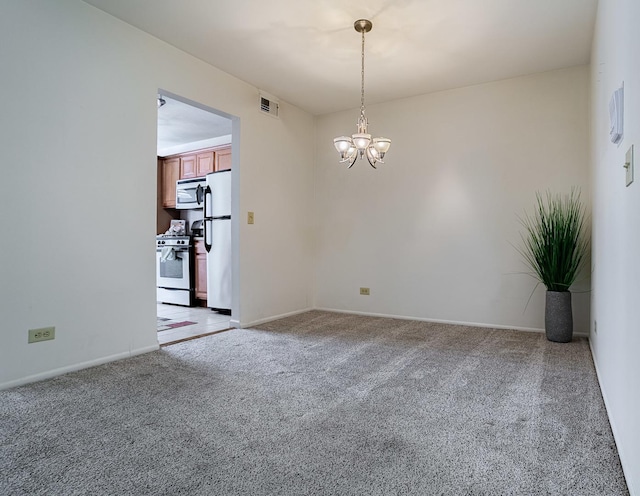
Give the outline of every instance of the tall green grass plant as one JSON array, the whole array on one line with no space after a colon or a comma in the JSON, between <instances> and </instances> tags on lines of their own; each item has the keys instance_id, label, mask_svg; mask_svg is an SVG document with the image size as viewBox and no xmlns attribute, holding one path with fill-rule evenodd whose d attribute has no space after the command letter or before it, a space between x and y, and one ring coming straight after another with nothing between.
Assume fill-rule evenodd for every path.
<instances>
[{"instance_id":1,"label":"tall green grass plant","mask_svg":"<svg viewBox=\"0 0 640 496\"><path fill-rule=\"evenodd\" d=\"M589 242L586 232L585 210L580 199L580 191L573 188L570 194L563 196L547 192L544 198L540 193L536 194L537 208L533 215L525 214L520 221L526 232L520 232L524 247L518 249L535 275L549 291L566 292L574 282L587 257Z\"/></svg>"}]
</instances>

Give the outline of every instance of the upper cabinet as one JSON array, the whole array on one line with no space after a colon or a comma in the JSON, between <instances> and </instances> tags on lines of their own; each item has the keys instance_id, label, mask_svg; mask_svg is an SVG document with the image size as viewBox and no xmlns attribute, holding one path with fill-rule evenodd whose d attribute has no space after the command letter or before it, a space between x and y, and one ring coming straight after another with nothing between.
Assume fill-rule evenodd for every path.
<instances>
[{"instance_id":1,"label":"upper cabinet","mask_svg":"<svg viewBox=\"0 0 640 496\"><path fill-rule=\"evenodd\" d=\"M176 204L176 182L180 177L180 157L173 157L162 160L162 206L165 208L175 208Z\"/></svg>"},{"instance_id":2,"label":"upper cabinet","mask_svg":"<svg viewBox=\"0 0 640 496\"><path fill-rule=\"evenodd\" d=\"M176 204L176 181L179 179L186 179L206 176L208 173L231 169L231 145L224 145L224 146L191 152L164 158L162 162L162 206L165 208L175 208Z\"/></svg>"},{"instance_id":3,"label":"upper cabinet","mask_svg":"<svg viewBox=\"0 0 640 496\"><path fill-rule=\"evenodd\" d=\"M180 179L185 179L198 177L197 170L197 155L193 154L188 155L184 155L180 156L180 160L181 164L180 169Z\"/></svg>"},{"instance_id":4,"label":"upper cabinet","mask_svg":"<svg viewBox=\"0 0 640 496\"><path fill-rule=\"evenodd\" d=\"M227 170L231 169L231 146L227 146L216 150L215 155L215 171Z\"/></svg>"},{"instance_id":5,"label":"upper cabinet","mask_svg":"<svg viewBox=\"0 0 640 496\"><path fill-rule=\"evenodd\" d=\"M197 176L200 177L204 176L209 173L214 171L214 159L215 151L205 151L207 152L198 153L196 156L196 168Z\"/></svg>"}]
</instances>

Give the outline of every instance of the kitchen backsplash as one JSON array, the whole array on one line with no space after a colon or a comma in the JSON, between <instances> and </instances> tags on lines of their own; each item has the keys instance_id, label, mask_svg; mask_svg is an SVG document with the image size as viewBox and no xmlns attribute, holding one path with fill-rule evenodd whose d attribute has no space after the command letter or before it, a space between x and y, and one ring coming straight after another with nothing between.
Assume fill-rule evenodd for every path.
<instances>
[{"instance_id":1,"label":"kitchen backsplash","mask_svg":"<svg viewBox=\"0 0 640 496\"><path fill-rule=\"evenodd\" d=\"M187 225L187 233L189 234L191 233L190 228L193 221L198 220L203 218L203 213L202 209L193 210L189 209L190 210L180 210L180 217L178 218L185 220Z\"/></svg>"}]
</instances>

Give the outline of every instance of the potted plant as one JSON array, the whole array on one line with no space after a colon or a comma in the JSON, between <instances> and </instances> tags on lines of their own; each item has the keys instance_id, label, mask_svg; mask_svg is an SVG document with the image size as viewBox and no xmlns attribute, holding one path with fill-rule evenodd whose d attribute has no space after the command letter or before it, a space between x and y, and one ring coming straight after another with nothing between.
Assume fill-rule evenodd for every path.
<instances>
[{"instance_id":1,"label":"potted plant","mask_svg":"<svg viewBox=\"0 0 640 496\"><path fill-rule=\"evenodd\" d=\"M589 246L589 240L586 234L585 211L580 199L580 191L573 188L569 195L562 196L548 192L544 198L540 193L536 193L537 207L533 215L525 214L520 221L525 230L521 235L523 246L519 251L536 278L546 287L545 332L548 340L558 342L568 342L572 340L573 326L570 288L586 259Z\"/></svg>"}]
</instances>

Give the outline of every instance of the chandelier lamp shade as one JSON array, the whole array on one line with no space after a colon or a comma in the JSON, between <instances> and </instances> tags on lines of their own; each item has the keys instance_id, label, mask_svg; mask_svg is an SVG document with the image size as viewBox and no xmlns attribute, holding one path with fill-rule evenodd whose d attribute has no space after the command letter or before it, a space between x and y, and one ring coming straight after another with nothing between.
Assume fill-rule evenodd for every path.
<instances>
[{"instance_id":1,"label":"chandelier lamp shade","mask_svg":"<svg viewBox=\"0 0 640 496\"><path fill-rule=\"evenodd\" d=\"M340 163L349 163L348 168L352 167L357 159L366 157L369 163L373 168L377 168L376 163L384 163L383 158L389 149L391 144L391 140L387 138L372 138L368 131L368 121L365 115L364 94L364 63L365 33L372 29L372 24L369 20L361 19L354 23L355 30L361 34L361 100L360 115L357 122L357 132L351 136L342 136L334 138L334 145L340 156Z\"/></svg>"}]
</instances>

